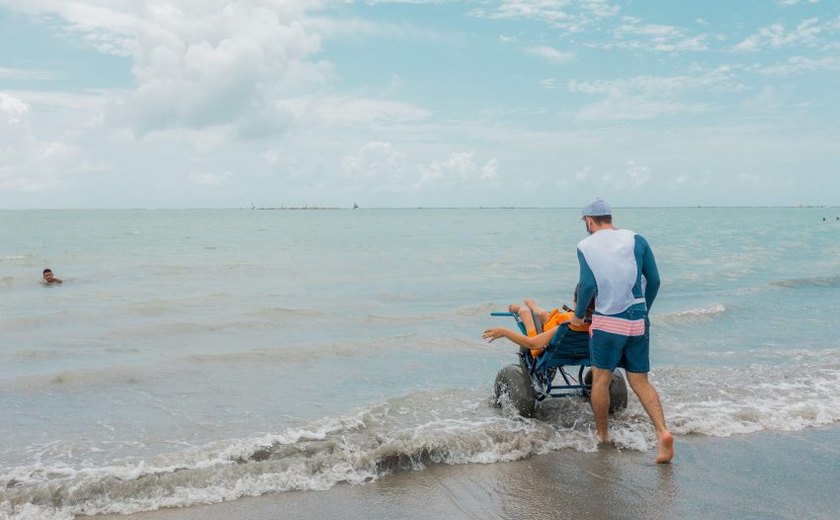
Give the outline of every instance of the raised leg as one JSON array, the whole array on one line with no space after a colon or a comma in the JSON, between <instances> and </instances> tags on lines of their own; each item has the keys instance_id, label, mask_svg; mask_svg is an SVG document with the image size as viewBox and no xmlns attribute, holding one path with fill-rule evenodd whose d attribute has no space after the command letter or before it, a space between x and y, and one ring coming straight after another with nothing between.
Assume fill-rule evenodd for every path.
<instances>
[{"instance_id":1,"label":"raised leg","mask_svg":"<svg viewBox=\"0 0 840 520\"><path fill-rule=\"evenodd\" d=\"M544 322L547 320L550 313L546 310L536 305L535 300L529 298L524 300L525 305L540 319Z\"/></svg>"},{"instance_id":2,"label":"raised leg","mask_svg":"<svg viewBox=\"0 0 840 520\"><path fill-rule=\"evenodd\" d=\"M509 307L509 311L518 315L525 328L527 336L532 337L536 336L536 328L532 314L529 308L515 304L511 304Z\"/></svg>"}]
</instances>

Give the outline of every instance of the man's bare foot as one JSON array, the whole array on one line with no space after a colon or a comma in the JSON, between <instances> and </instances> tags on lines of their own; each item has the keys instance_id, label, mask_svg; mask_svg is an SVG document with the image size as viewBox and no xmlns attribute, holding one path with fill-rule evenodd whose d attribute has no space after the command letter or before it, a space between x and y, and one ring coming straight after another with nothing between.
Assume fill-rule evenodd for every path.
<instances>
[{"instance_id":1,"label":"man's bare foot","mask_svg":"<svg viewBox=\"0 0 840 520\"><path fill-rule=\"evenodd\" d=\"M536 305L535 300L533 299L528 298L523 300L527 307L533 311L535 309Z\"/></svg>"},{"instance_id":2,"label":"man's bare foot","mask_svg":"<svg viewBox=\"0 0 840 520\"><path fill-rule=\"evenodd\" d=\"M674 455L673 438L669 431L658 437L659 452L655 462L661 464L665 464L670 463Z\"/></svg>"},{"instance_id":3,"label":"man's bare foot","mask_svg":"<svg viewBox=\"0 0 840 520\"><path fill-rule=\"evenodd\" d=\"M509 307L509 312L514 314L518 314L520 310L521 307L517 304L510 304Z\"/></svg>"}]
</instances>

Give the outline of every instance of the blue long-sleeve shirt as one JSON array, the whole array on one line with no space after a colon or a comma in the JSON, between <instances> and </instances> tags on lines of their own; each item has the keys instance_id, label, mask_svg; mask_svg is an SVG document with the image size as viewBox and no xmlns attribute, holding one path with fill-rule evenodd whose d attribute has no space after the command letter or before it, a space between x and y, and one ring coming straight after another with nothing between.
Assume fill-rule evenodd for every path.
<instances>
[{"instance_id":1,"label":"blue long-sleeve shirt","mask_svg":"<svg viewBox=\"0 0 840 520\"><path fill-rule=\"evenodd\" d=\"M584 317L588 305L592 298L596 298L596 313L606 315L617 315L629 309L649 310L656 297L661 283L654 255L647 241L640 235L628 230L602 229L591 235L579 243L577 252L580 268L578 295L575 311L577 317Z\"/></svg>"}]
</instances>

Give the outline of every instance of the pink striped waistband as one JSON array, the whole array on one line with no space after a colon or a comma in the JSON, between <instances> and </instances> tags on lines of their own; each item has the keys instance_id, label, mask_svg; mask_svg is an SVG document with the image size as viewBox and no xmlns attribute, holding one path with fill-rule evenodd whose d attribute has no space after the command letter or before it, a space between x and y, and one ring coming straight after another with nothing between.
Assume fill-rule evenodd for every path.
<instances>
[{"instance_id":1,"label":"pink striped waistband","mask_svg":"<svg viewBox=\"0 0 840 520\"><path fill-rule=\"evenodd\" d=\"M645 319L635 320L629 320L621 318L599 315L596 314L592 316L592 323L590 329L590 335L594 329L614 334L626 336L640 336L645 334Z\"/></svg>"}]
</instances>

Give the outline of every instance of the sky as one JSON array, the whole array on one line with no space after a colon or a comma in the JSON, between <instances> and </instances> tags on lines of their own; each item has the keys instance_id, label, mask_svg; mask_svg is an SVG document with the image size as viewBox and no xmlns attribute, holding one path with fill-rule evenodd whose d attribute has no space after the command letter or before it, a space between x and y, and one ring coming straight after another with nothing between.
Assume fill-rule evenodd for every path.
<instances>
[{"instance_id":1,"label":"sky","mask_svg":"<svg viewBox=\"0 0 840 520\"><path fill-rule=\"evenodd\" d=\"M484 0L459 2L412 0L0 0L0 209L51 208L127 208L350 207L471 207L486 206L579 207L598 195L616 206L756 206L839 205L840 193L840 2L833 0L705 0L701 2L662 0Z\"/></svg>"}]
</instances>

